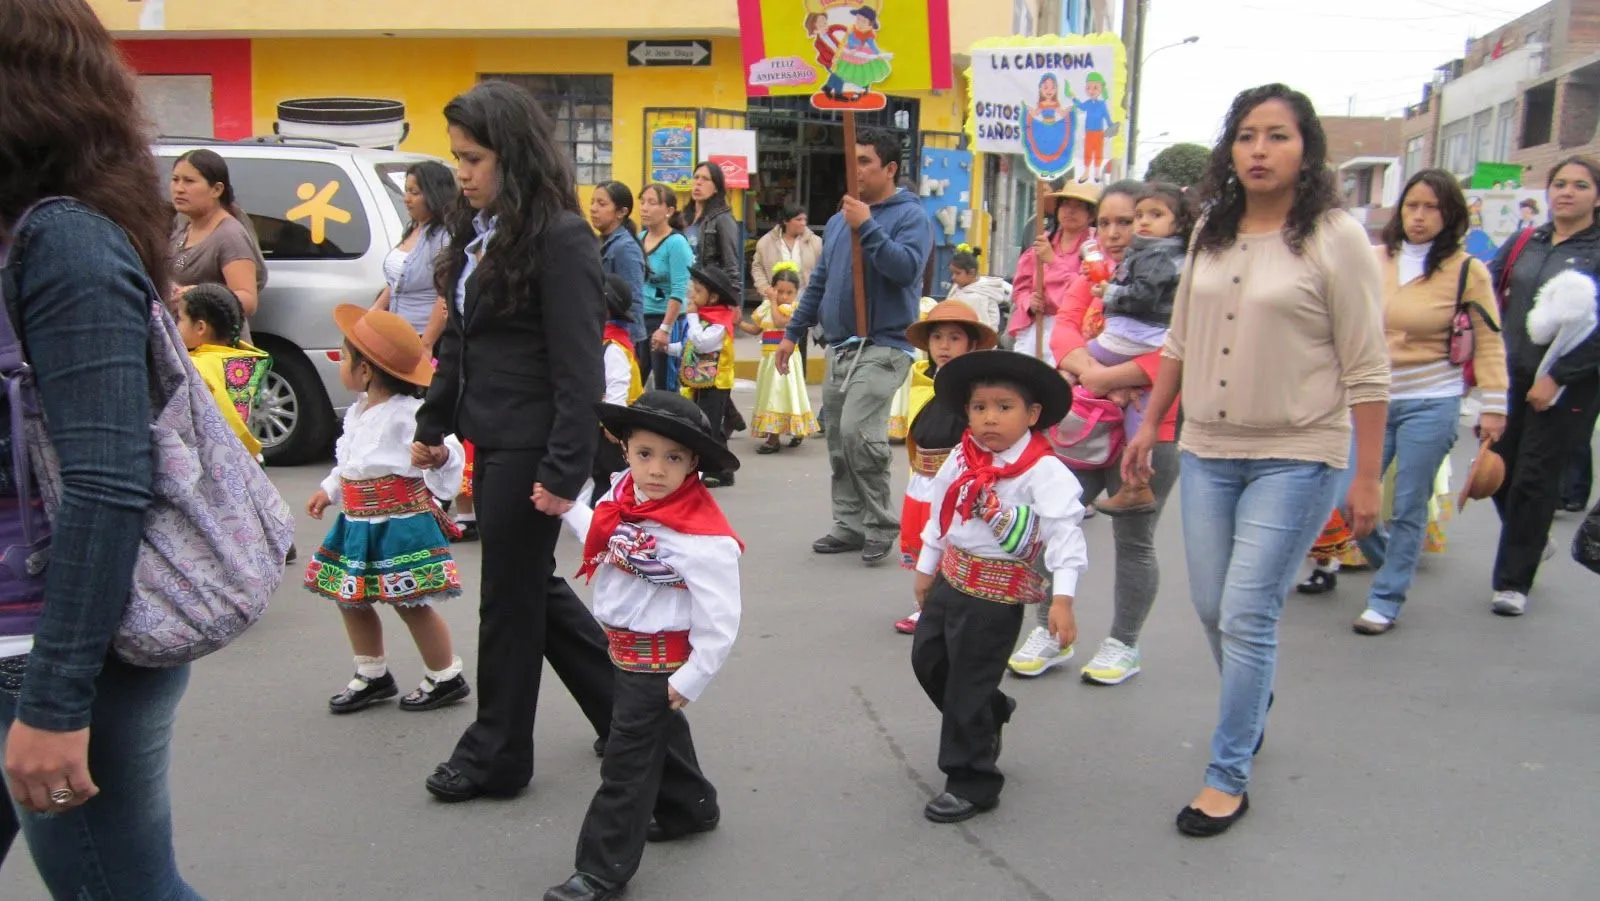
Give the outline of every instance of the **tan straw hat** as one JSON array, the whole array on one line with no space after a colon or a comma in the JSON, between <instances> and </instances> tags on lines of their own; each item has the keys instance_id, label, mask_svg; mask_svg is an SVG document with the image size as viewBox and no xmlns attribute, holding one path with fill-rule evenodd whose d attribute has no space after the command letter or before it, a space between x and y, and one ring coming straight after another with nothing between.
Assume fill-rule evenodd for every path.
<instances>
[{"instance_id":1,"label":"tan straw hat","mask_svg":"<svg viewBox=\"0 0 1600 901\"><path fill-rule=\"evenodd\" d=\"M1059 189L1048 194L1049 198L1077 200L1086 204L1092 208L1096 208L1101 197L1101 188L1098 184L1080 183L1069 179L1067 183Z\"/></svg>"},{"instance_id":2,"label":"tan straw hat","mask_svg":"<svg viewBox=\"0 0 1600 901\"><path fill-rule=\"evenodd\" d=\"M911 344L924 352L928 352L928 339L933 329L942 324L956 323L964 326L976 335L976 342L972 350L985 350L997 346L997 335L995 329L981 321L977 313L971 306L960 300L945 300L935 305L925 318L909 326L906 331L906 335Z\"/></svg>"},{"instance_id":3,"label":"tan straw hat","mask_svg":"<svg viewBox=\"0 0 1600 901\"><path fill-rule=\"evenodd\" d=\"M1489 446L1489 442L1485 441L1480 447L1479 451L1472 464L1466 482L1457 499L1458 511L1463 510L1468 500L1481 500L1493 496L1501 487L1505 478L1506 470L1503 458Z\"/></svg>"},{"instance_id":4,"label":"tan straw hat","mask_svg":"<svg viewBox=\"0 0 1600 901\"><path fill-rule=\"evenodd\" d=\"M335 309L334 318L340 331L361 356L382 370L410 384L427 388L435 372L431 361L426 357L420 337L407 321L390 311L376 311L352 304L342 304Z\"/></svg>"}]
</instances>

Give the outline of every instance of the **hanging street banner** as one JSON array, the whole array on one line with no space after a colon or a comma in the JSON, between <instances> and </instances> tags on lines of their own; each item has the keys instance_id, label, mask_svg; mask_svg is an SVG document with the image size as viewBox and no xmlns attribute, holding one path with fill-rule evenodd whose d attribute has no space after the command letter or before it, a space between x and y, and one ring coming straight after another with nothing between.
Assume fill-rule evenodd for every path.
<instances>
[{"instance_id":1,"label":"hanging street banner","mask_svg":"<svg viewBox=\"0 0 1600 901\"><path fill-rule=\"evenodd\" d=\"M968 132L978 152L1020 156L1038 177L1048 180L1075 173L1079 182L1109 183L1118 176L1125 145L1126 52L1116 35L1102 33L1091 35L1007 37L980 41L970 50Z\"/></svg>"},{"instance_id":2,"label":"hanging street banner","mask_svg":"<svg viewBox=\"0 0 1600 901\"><path fill-rule=\"evenodd\" d=\"M748 96L810 96L814 107L827 110L876 111L886 107L886 94L949 89L954 85L950 41L949 0L758 0L739 0L740 28Z\"/></svg>"}]
</instances>

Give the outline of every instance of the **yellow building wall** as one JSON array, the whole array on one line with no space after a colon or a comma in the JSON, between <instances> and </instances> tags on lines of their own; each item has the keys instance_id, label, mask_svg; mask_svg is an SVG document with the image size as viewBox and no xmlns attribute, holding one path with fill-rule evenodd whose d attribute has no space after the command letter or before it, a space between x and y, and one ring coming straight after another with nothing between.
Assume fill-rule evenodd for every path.
<instances>
[{"instance_id":1,"label":"yellow building wall","mask_svg":"<svg viewBox=\"0 0 1600 901\"><path fill-rule=\"evenodd\" d=\"M658 0L589 0L585 2L558 2L554 0L478 0L466 5L432 0L162 0L88 0L107 28L123 34L146 30L214 37L261 36L276 33L454 34L460 35L490 31L538 34L607 35L641 37L736 35L738 30L736 1L665 3Z\"/></svg>"}]
</instances>

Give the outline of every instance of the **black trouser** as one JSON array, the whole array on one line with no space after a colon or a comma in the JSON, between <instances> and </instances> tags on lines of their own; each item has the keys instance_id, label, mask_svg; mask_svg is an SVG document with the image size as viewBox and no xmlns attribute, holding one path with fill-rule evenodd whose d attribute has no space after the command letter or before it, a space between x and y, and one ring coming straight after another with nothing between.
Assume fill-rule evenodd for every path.
<instances>
[{"instance_id":1,"label":"black trouser","mask_svg":"<svg viewBox=\"0 0 1600 901\"><path fill-rule=\"evenodd\" d=\"M641 382L646 388L650 387L650 377L652 372L660 373L665 371L665 353L652 352L650 342L656 331L663 324L664 315L654 314L645 314L644 319L647 338L635 348L641 372Z\"/></svg>"},{"instance_id":2,"label":"black trouser","mask_svg":"<svg viewBox=\"0 0 1600 901\"><path fill-rule=\"evenodd\" d=\"M477 446L473 490L482 545L477 686L477 717L458 742L449 762L477 784L491 790L513 790L529 783L533 773L533 732L543 666L546 659L601 737L608 735L612 704L613 671L605 635L593 616L555 569L554 552L562 521L538 512L528 499L544 453L537 450L494 450Z\"/></svg>"},{"instance_id":3,"label":"black trouser","mask_svg":"<svg viewBox=\"0 0 1600 901\"><path fill-rule=\"evenodd\" d=\"M805 381L807 371L806 364L807 352L809 341L809 330L803 332L799 340L796 344L796 354L800 361L800 366L802 373L802 380Z\"/></svg>"},{"instance_id":4,"label":"black trouser","mask_svg":"<svg viewBox=\"0 0 1600 901\"><path fill-rule=\"evenodd\" d=\"M602 431L591 473L594 483L590 506L596 506L611 488L611 476L628 468L622 447L610 439Z\"/></svg>"},{"instance_id":5,"label":"black trouser","mask_svg":"<svg viewBox=\"0 0 1600 901\"><path fill-rule=\"evenodd\" d=\"M727 434L726 426L729 409L732 405L730 389L714 388L694 389L694 402L706 417L721 444L727 446ZM732 474L706 471L705 476L727 477Z\"/></svg>"},{"instance_id":6,"label":"black trouser","mask_svg":"<svg viewBox=\"0 0 1600 901\"><path fill-rule=\"evenodd\" d=\"M1563 476L1560 493L1560 501L1563 506L1575 508L1588 508L1588 497L1592 492L1593 466L1593 452L1592 445L1596 421L1600 414L1600 394L1588 404L1587 409L1576 410L1583 418L1577 432Z\"/></svg>"},{"instance_id":7,"label":"black trouser","mask_svg":"<svg viewBox=\"0 0 1600 901\"><path fill-rule=\"evenodd\" d=\"M986 600L962 593L939 576L927 594L913 639L912 666L919 683L942 715L938 765L946 777L945 791L980 806L995 804L1005 781L995 762L995 739L999 728L1010 718L1010 700L999 688L1023 615L1023 606Z\"/></svg>"},{"instance_id":8,"label":"black trouser","mask_svg":"<svg viewBox=\"0 0 1600 901\"><path fill-rule=\"evenodd\" d=\"M1532 588L1559 500L1562 476L1575 442L1584 428L1591 427L1584 413L1595 400L1600 378L1592 375L1567 386L1558 403L1543 413L1535 412L1524 399L1534 381L1532 372L1512 372L1507 430L1494 448L1504 459L1507 472L1505 481L1494 499L1502 524L1493 577L1493 590L1526 593Z\"/></svg>"},{"instance_id":9,"label":"black trouser","mask_svg":"<svg viewBox=\"0 0 1600 901\"><path fill-rule=\"evenodd\" d=\"M581 827L576 856L576 869L616 886L628 882L636 873L645 847L647 830L652 816L667 833L685 833L719 816L716 791L700 770L686 716L668 706L668 674L617 670L610 733L601 767L601 782Z\"/></svg>"}]
</instances>

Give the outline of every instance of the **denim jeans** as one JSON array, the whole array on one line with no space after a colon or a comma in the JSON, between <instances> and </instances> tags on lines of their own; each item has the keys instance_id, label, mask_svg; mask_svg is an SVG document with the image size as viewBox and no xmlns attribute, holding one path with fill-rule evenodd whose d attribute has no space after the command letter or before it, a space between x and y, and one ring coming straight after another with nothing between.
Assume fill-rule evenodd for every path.
<instances>
[{"instance_id":1,"label":"denim jeans","mask_svg":"<svg viewBox=\"0 0 1600 901\"><path fill-rule=\"evenodd\" d=\"M1389 407L1383 447L1382 470L1386 473L1392 461L1398 460L1395 477L1392 518L1358 543L1364 556L1377 569L1367 607L1391 619L1398 617L1420 559L1428 518L1428 508L1438 470L1457 439L1461 401L1459 397L1392 401Z\"/></svg>"},{"instance_id":2,"label":"denim jeans","mask_svg":"<svg viewBox=\"0 0 1600 901\"><path fill-rule=\"evenodd\" d=\"M0 856L10 846L19 821L38 872L54 899L65 901L198 901L202 897L186 884L178 872L173 845L169 779L170 746L176 709L188 682L188 666L157 670L133 667L113 659L107 661L95 683L88 770L101 793L65 815L36 815L12 806L0 806ZM16 712L17 697L0 691L0 754Z\"/></svg>"},{"instance_id":3,"label":"denim jeans","mask_svg":"<svg viewBox=\"0 0 1600 901\"><path fill-rule=\"evenodd\" d=\"M1201 458L1187 451L1181 455L1179 489L1192 600L1221 673L1220 713L1205 781L1208 786L1236 796L1248 787L1253 749L1262 732L1276 667L1278 619L1301 563L1331 513L1345 471L1319 463L1279 459L1259 460Z\"/></svg>"}]
</instances>

